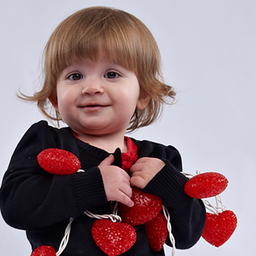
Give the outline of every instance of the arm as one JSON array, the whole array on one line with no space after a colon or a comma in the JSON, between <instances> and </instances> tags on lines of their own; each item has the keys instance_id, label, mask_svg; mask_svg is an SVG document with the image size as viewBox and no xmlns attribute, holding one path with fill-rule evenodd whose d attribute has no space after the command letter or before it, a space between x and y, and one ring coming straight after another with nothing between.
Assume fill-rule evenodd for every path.
<instances>
[{"instance_id":1,"label":"arm","mask_svg":"<svg viewBox=\"0 0 256 256\"><path fill-rule=\"evenodd\" d=\"M38 165L36 157L39 152L46 148L53 147L61 147L72 152L78 153L76 145L69 140L67 147L57 132L56 135L44 122L43 124L32 126L19 143L13 155L8 169L3 179L1 191L1 209L3 217L8 224L16 228L31 230L36 230L48 227L71 217L77 217L82 214L84 210L102 205L107 204L107 201L101 174L97 165L87 169L85 173L78 173L70 175L58 176L47 173ZM65 134L65 139L69 136Z\"/></svg>"},{"instance_id":2,"label":"arm","mask_svg":"<svg viewBox=\"0 0 256 256\"><path fill-rule=\"evenodd\" d=\"M204 227L205 219L205 207L201 200L193 199L188 196L184 191L184 186L188 179L181 173L181 158L177 150L172 147L165 147L157 145L155 150L153 147L148 154L150 157L143 157L138 160L131 169L132 176L131 181L141 188L144 192L157 195L161 198L165 207L167 207L171 217L172 232L175 238L177 248L184 249L191 247L197 242L201 235ZM165 242L171 246L169 239ZM146 152L142 154L146 156ZM154 164L157 168L153 168Z\"/></svg>"},{"instance_id":3,"label":"arm","mask_svg":"<svg viewBox=\"0 0 256 256\"><path fill-rule=\"evenodd\" d=\"M144 191L145 192L157 195L161 198L171 217L172 232L174 236L176 243L176 247L180 249L185 249L189 248L195 244L199 239L203 231L206 215L205 211L205 207L202 201L197 199L194 199L186 195L183 188L187 180L187 178L180 173L168 162L163 169L151 180L145 188ZM169 245L171 245L169 239L165 242Z\"/></svg>"}]
</instances>

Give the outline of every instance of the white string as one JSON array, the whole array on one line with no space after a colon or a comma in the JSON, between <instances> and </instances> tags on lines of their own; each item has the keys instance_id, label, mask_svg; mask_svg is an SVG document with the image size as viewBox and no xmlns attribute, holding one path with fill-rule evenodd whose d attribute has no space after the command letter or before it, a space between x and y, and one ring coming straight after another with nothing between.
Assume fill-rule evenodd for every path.
<instances>
[{"instance_id":1,"label":"white string","mask_svg":"<svg viewBox=\"0 0 256 256\"><path fill-rule=\"evenodd\" d=\"M195 175L189 173L181 172L182 174L188 178L191 178L195 176ZM196 170L196 175L200 174L202 172L200 170Z\"/></svg>"},{"instance_id":2,"label":"white string","mask_svg":"<svg viewBox=\"0 0 256 256\"><path fill-rule=\"evenodd\" d=\"M69 222L65 230L64 236L60 244L59 249L56 254L56 256L62 255L61 254L65 249L68 243L71 230L71 225L74 219L72 218L70 218Z\"/></svg>"},{"instance_id":3,"label":"white string","mask_svg":"<svg viewBox=\"0 0 256 256\"><path fill-rule=\"evenodd\" d=\"M115 215L118 215L118 202L116 201L113 211L114 216ZM120 216L120 218L121 218L121 217Z\"/></svg>"},{"instance_id":4,"label":"white string","mask_svg":"<svg viewBox=\"0 0 256 256\"><path fill-rule=\"evenodd\" d=\"M88 210L83 213L92 218L100 219L104 218L105 219L109 219L114 222L121 222L122 220L122 218L121 217L117 215L118 207L118 203L116 203L114 209L113 214L103 214L105 215L94 214L88 211ZM65 230L63 239L62 239L58 250L56 254L56 256L60 256L61 254L65 249L68 243L70 235L71 229L71 225L74 219L75 218L70 218L69 222ZM80 169L79 168L78 172L84 172L84 170Z\"/></svg>"},{"instance_id":5,"label":"white string","mask_svg":"<svg viewBox=\"0 0 256 256\"><path fill-rule=\"evenodd\" d=\"M99 219L109 219L113 222L121 222L122 220L123 219L119 216L114 214L105 214L101 215L97 214L94 214L87 210L88 211L86 211L83 213L89 217Z\"/></svg>"},{"instance_id":6,"label":"white string","mask_svg":"<svg viewBox=\"0 0 256 256\"><path fill-rule=\"evenodd\" d=\"M175 243L175 239L172 233L172 228L170 220L170 215L167 209L164 205L162 205L163 213L167 221L167 229L169 233L169 237L173 247L172 252L172 256L174 256L176 251Z\"/></svg>"},{"instance_id":7,"label":"white string","mask_svg":"<svg viewBox=\"0 0 256 256\"><path fill-rule=\"evenodd\" d=\"M61 254L65 249L68 243L70 235L71 229L71 225L74 219L72 218L70 218L69 222L65 230L63 239L62 240L60 244L59 249L56 254L56 256L60 256ZM115 214L105 214L101 215L97 214L94 214L87 210L83 213L85 214L89 217L99 219L109 219L114 222L122 222L122 218L119 216ZM117 202L114 208L114 212L115 212L117 207Z\"/></svg>"},{"instance_id":8,"label":"white string","mask_svg":"<svg viewBox=\"0 0 256 256\"><path fill-rule=\"evenodd\" d=\"M193 174L185 173L186 172L181 172L181 174L182 174L188 178L191 178L195 176Z\"/></svg>"},{"instance_id":9,"label":"white string","mask_svg":"<svg viewBox=\"0 0 256 256\"><path fill-rule=\"evenodd\" d=\"M216 206L211 205L211 204L208 200L202 199L203 203L204 202L206 209L207 209L213 213L218 215L220 213L227 209L228 208L224 205L222 200L220 196L218 194L216 197L215 195Z\"/></svg>"},{"instance_id":10,"label":"white string","mask_svg":"<svg viewBox=\"0 0 256 256\"><path fill-rule=\"evenodd\" d=\"M113 214L105 214L101 215L97 214L94 214L87 210L83 213L89 217L99 219L109 219L114 222L122 222L122 218L118 215L117 216L118 210L118 204L116 201L116 203L113 210ZM164 205L162 205L163 213L167 221L167 229L169 233L169 238L171 242L173 247L172 252L172 256L174 256L176 251L175 240L175 239L172 233L172 227L170 221L170 215L167 209ZM62 240L60 244L59 249L56 254L56 256L60 256L61 254L65 249L68 243L70 235L71 229L71 225L74 219L70 218L69 222L65 230L63 239ZM211 205L209 201L202 199L207 209L214 213L218 213L226 209L226 206L224 205L220 196L215 196L216 201L216 205L215 207ZM187 173L182 172L186 177L190 178L194 176L194 175ZM195 172L200 175L200 173L199 169ZM85 171L81 169L77 171L79 172L83 172Z\"/></svg>"},{"instance_id":11,"label":"white string","mask_svg":"<svg viewBox=\"0 0 256 256\"><path fill-rule=\"evenodd\" d=\"M220 196L218 194L216 197L215 195L216 206L213 206L209 201L205 199L201 199L203 202L206 208L207 209L213 213L218 215L219 213L224 211L225 209L226 211L226 206L224 205L222 200ZM189 178L191 178L195 176L195 175L194 175L187 173L182 172L182 174ZM196 172L196 175L200 174L201 173L198 169Z\"/></svg>"}]
</instances>

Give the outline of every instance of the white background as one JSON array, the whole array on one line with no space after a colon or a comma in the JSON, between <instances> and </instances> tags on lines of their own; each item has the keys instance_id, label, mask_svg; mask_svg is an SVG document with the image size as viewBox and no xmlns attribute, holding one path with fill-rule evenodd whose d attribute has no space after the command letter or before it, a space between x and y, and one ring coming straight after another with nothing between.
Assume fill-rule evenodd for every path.
<instances>
[{"instance_id":1,"label":"white background","mask_svg":"<svg viewBox=\"0 0 256 256\"><path fill-rule=\"evenodd\" d=\"M238 218L238 227L229 241L219 248L215 248L202 239L190 250L178 251L176 255L238 256L245 255L250 256L255 255L255 235L256 219L255 215L256 151L256 103L256 1L252 0L119 0L99 1L79 0L1 0L0 5L1 12L0 19L1 36L0 41L0 94L1 114L0 153L0 176L4 174L13 151L21 137L31 124L43 118L34 104L23 103L16 98L15 94L19 89L26 94L32 94L39 84L41 56L45 44L55 27L70 14L82 8L94 5L105 5L122 9L135 15L147 25L157 40L161 52L165 82L175 87L178 92L177 103L170 107L166 107L160 121L131 135L138 139L147 139L167 144L171 144L178 148L183 158L184 172L194 173L199 168L202 172L215 171L223 174L229 179L229 186L221 195L227 207L235 212ZM10 228L0 217L0 256L29 256L31 251L24 232ZM171 249L167 248L165 253L171 256Z\"/></svg>"}]
</instances>

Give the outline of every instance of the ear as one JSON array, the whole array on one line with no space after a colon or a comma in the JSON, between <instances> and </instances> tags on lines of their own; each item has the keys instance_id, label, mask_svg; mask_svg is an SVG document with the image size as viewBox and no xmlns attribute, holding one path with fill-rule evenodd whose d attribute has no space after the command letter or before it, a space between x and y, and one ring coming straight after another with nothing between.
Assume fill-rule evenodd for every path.
<instances>
[{"instance_id":1,"label":"ear","mask_svg":"<svg viewBox=\"0 0 256 256\"><path fill-rule=\"evenodd\" d=\"M141 92L141 93L138 100L137 104L137 108L140 109L144 109L148 104L151 98L148 94Z\"/></svg>"},{"instance_id":2,"label":"ear","mask_svg":"<svg viewBox=\"0 0 256 256\"><path fill-rule=\"evenodd\" d=\"M58 104L57 99L53 97L49 97L49 99L52 105L55 109L57 112L58 110Z\"/></svg>"}]
</instances>

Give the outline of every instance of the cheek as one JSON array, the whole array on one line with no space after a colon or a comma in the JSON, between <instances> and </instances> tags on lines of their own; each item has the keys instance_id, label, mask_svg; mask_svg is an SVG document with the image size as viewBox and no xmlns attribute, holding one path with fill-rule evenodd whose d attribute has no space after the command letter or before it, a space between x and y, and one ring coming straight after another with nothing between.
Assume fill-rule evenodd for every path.
<instances>
[{"instance_id":1,"label":"cheek","mask_svg":"<svg viewBox=\"0 0 256 256\"><path fill-rule=\"evenodd\" d=\"M72 102L74 100L76 93L76 89L75 87L61 86L59 87L57 87L57 97L58 103Z\"/></svg>"},{"instance_id":2,"label":"cheek","mask_svg":"<svg viewBox=\"0 0 256 256\"><path fill-rule=\"evenodd\" d=\"M134 112L136 109L139 96L139 94L137 93L132 93L132 92L119 99L120 105L120 110L124 115L126 112L126 116L130 118L131 118L134 113Z\"/></svg>"},{"instance_id":3,"label":"cheek","mask_svg":"<svg viewBox=\"0 0 256 256\"><path fill-rule=\"evenodd\" d=\"M57 89L57 108L61 116L65 115L65 112L68 111L68 105L69 107L71 103L72 95L70 93L65 90L59 89Z\"/></svg>"},{"instance_id":4,"label":"cheek","mask_svg":"<svg viewBox=\"0 0 256 256\"><path fill-rule=\"evenodd\" d=\"M136 106L139 97L139 93L132 89L121 92L117 93L115 99L118 103L119 101L119 105L125 109L130 108L132 109L137 107Z\"/></svg>"}]
</instances>

